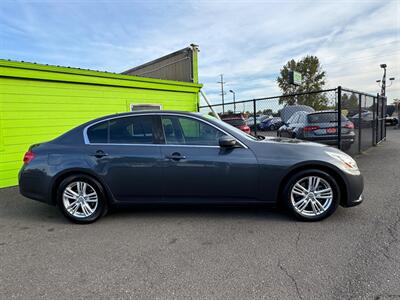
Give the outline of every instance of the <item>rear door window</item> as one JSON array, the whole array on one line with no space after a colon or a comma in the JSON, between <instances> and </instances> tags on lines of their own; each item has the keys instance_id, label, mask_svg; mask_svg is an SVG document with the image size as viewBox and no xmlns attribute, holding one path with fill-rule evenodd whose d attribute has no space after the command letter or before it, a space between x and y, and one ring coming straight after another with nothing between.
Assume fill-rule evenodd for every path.
<instances>
[{"instance_id":1,"label":"rear door window","mask_svg":"<svg viewBox=\"0 0 400 300\"><path fill-rule=\"evenodd\" d=\"M127 117L115 119L109 121L109 142L116 144L154 144L153 125L153 120L152 116L135 116L133 117Z\"/></svg>"},{"instance_id":2,"label":"rear door window","mask_svg":"<svg viewBox=\"0 0 400 300\"><path fill-rule=\"evenodd\" d=\"M90 143L107 143L108 141L108 121L103 122L92 126L87 130L87 136L89 140Z\"/></svg>"}]
</instances>

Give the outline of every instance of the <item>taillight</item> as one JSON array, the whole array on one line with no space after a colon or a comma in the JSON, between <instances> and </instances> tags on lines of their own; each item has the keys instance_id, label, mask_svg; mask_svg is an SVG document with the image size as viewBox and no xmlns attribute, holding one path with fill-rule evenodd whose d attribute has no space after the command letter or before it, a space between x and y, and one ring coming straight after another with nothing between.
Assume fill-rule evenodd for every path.
<instances>
[{"instance_id":1,"label":"taillight","mask_svg":"<svg viewBox=\"0 0 400 300\"><path fill-rule=\"evenodd\" d=\"M350 121L346 122L346 123L344 127L350 129L354 129L354 124Z\"/></svg>"},{"instance_id":2,"label":"taillight","mask_svg":"<svg viewBox=\"0 0 400 300\"><path fill-rule=\"evenodd\" d=\"M31 150L30 150L26 152L23 159L24 164L28 164L34 159L35 155Z\"/></svg>"},{"instance_id":3,"label":"taillight","mask_svg":"<svg viewBox=\"0 0 400 300\"><path fill-rule=\"evenodd\" d=\"M248 133L252 132L251 131L249 126L245 125L240 128L240 129L245 132Z\"/></svg>"},{"instance_id":4,"label":"taillight","mask_svg":"<svg viewBox=\"0 0 400 300\"><path fill-rule=\"evenodd\" d=\"M302 129L306 132L309 132L314 131L320 129L320 127L318 126L307 126Z\"/></svg>"}]
</instances>

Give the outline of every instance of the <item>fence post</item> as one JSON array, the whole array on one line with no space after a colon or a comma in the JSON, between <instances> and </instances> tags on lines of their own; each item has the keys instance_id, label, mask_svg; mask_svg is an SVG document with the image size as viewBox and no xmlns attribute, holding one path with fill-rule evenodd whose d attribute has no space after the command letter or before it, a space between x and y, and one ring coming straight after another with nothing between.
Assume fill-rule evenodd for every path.
<instances>
[{"instance_id":1,"label":"fence post","mask_svg":"<svg viewBox=\"0 0 400 300\"><path fill-rule=\"evenodd\" d=\"M382 137L386 142L386 120L385 122L387 107L387 97L385 97L383 102L382 105L382 118L383 118L382 122L383 132L383 137Z\"/></svg>"},{"instance_id":2,"label":"fence post","mask_svg":"<svg viewBox=\"0 0 400 300\"><path fill-rule=\"evenodd\" d=\"M257 100L253 99L253 110L254 126L254 135L257 136L257 124L256 120L257 122L256 113L256 101Z\"/></svg>"},{"instance_id":3,"label":"fence post","mask_svg":"<svg viewBox=\"0 0 400 300\"><path fill-rule=\"evenodd\" d=\"M342 91L342 87L340 86L339 85L337 89L338 95L337 101L338 119L337 117L338 123L337 131L338 137L338 149L341 149L341 113L341 105Z\"/></svg>"},{"instance_id":4,"label":"fence post","mask_svg":"<svg viewBox=\"0 0 400 300\"><path fill-rule=\"evenodd\" d=\"M378 93L376 99L374 96L373 101L373 113L372 130L372 146L376 146L376 131L377 133L376 126L377 122L376 121L377 103L378 101L379 95Z\"/></svg>"},{"instance_id":5,"label":"fence post","mask_svg":"<svg viewBox=\"0 0 400 300\"><path fill-rule=\"evenodd\" d=\"M359 94L358 117L358 132L359 130L358 137L358 153L361 153L361 149L362 133L361 122L362 104L362 96L363 95ZM366 97L365 95L364 97Z\"/></svg>"}]
</instances>

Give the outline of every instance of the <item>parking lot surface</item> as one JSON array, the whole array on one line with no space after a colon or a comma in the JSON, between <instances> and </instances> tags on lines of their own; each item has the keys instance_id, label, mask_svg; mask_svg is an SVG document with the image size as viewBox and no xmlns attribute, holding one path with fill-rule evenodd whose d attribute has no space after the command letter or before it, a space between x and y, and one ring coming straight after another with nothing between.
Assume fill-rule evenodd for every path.
<instances>
[{"instance_id":1,"label":"parking lot surface","mask_svg":"<svg viewBox=\"0 0 400 300\"><path fill-rule=\"evenodd\" d=\"M387 130L388 142L371 149L357 159L365 180L365 200L362 205L349 209L339 208L335 214L323 222L313 223L297 222L278 210L261 207L209 207L173 208L149 207L115 211L96 223L84 226L71 224L63 218L56 208L27 199L19 195L16 188L0 189L0 299L20 298L25 299L109 298L162 299L347 299L400 299L400 130L391 129Z\"/></svg>"}]
</instances>

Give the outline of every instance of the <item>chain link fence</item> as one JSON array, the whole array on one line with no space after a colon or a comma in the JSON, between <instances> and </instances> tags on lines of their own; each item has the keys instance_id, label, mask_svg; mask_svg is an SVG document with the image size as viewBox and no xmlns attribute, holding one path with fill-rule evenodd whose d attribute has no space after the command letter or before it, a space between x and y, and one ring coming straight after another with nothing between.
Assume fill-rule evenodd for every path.
<instances>
[{"instance_id":1,"label":"chain link fence","mask_svg":"<svg viewBox=\"0 0 400 300\"><path fill-rule=\"evenodd\" d=\"M200 112L213 114L211 108L226 122L246 132L256 136L294 138L326 144L340 149L350 154L358 154L385 139L386 134L385 121L386 98L348 89L338 88L311 92L244 100L221 104L199 107Z\"/></svg>"}]
</instances>

